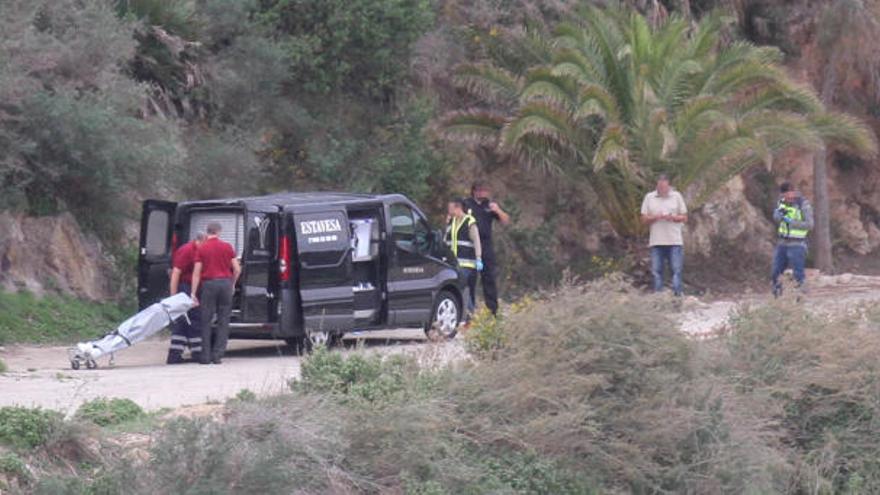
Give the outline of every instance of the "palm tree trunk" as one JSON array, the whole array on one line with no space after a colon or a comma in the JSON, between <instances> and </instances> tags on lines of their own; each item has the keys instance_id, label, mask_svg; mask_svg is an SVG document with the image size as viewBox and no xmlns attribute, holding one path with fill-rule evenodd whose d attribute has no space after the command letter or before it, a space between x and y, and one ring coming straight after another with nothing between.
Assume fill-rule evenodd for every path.
<instances>
[{"instance_id":1,"label":"palm tree trunk","mask_svg":"<svg viewBox=\"0 0 880 495\"><path fill-rule=\"evenodd\" d=\"M816 266L821 272L828 274L833 273L834 269L830 223L830 203L828 195L827 151L824 147L816 152L813 158L814 188L814 216L815 220L813 240Z\"/></svg>"},{"instance_id":2,"label":"palm tree trunk","mask_svg":"<svg viewBox=\"0 0 880 495\"><path fill-rule=\"evenodd\" d=\"M828 191L828 171L827 167L828 157L828 150L824 147L815 153L813 158L814 200L814 222L813 242L815 254L815 266L823 273L830 274L834 272L833 252L830 223L830 203ZM820 97L826 108L830 108L833 97L833 92L835 76L833 68L829 67L824 79Z\"/></svg>"}]
</instances>

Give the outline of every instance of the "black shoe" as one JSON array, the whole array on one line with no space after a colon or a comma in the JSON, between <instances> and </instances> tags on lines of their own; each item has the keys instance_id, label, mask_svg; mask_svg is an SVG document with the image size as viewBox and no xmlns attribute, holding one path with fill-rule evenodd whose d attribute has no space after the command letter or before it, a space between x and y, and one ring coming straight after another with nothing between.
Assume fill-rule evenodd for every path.
<instances>
[{"instance_id":1,"label":"black shoe","mask_svg":"<svg viewBox=\"0 0 880 495\"><path fill-rule=\"evenodd\" d=\"M211 361L209 360L199 360L199 364L203 365L207 365L211 364Z\"/></svg>"},{"instance_id":2,"label":"black shoe","mask_svg":"<svg viewBox=\"0 0 880 495\"><path fill-rule=\"evenodd\" d=\"M169 352L166 360L166 364L170 365L177 364L181 364L185 362L183 358L181 353L175 352Z\"/></svg>"},{"instance_id":3,"label":"black shoe","mask_svg":"<svg viewBox=\"0 0 880 495\"><path fill-rule=\"evenodd\" d=\"M212 360L213 364L217 364L218 365L222 363L222 359L220 358L216 358Z\"/></svg>"}]
</instances>

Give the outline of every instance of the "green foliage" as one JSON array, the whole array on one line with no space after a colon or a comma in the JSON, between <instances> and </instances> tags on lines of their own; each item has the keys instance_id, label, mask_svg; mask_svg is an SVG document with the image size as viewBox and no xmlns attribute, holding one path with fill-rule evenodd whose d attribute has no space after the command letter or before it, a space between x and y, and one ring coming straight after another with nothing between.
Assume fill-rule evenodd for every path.
<instances>
[{"instance_id":1,"label":"green foliage","mask_svg":"<svg viewBox=\"0 0 880 495\"><path fill-rule=\"evenodd\" d=\"M484 305L476 310L470 321L470 325L464 335L466 347L469 352L477 356L484 358L492 358L505 344L508 338L503 331L503 326L500 319L492 314Z\"/></svg>"},{"instance_id":2,"label":"green foliage","mask_svg":"<svg viewBox=\"0 0 880 495\"><path fill-rule=\"evenodd\" d=\"M8 477L12 477L22 482L26 482L30 480L31 475L24 461L15 452L5 452L0 455L0 472ZM4 487L0 484L0 488Z\"/></svg>"},{"instance_id":3,"label":"green foliage","mask_svg":"<svg viewBox=\"0 0 880 495\"><path fill-rule=\"evenodd\" d=\"M0 444L22 449L29 449L44 445L50 438L62 419L59 413L38 408L14 407L1 407L0 412Z\"/></svg>"},{"instance_id":4,"label":"green foliage","mask_svg":"<svg viewBox=\"0 0 880 495\"><path fill-rule=\"evenodd\" d=\"M5 362L1 359L0 360L0 374L4 373L8 371L8 367Z\"/></svg>"},{"instance_id":5,"label":"green foliage","mask_svg":"<svg viewBox=\"0 0 880 495\"><path fill-rule=\"evenodd\" d=\"M864 124L848 116L826 112L812 90L793 81L782 68L779 51L742 42L723 44L721 38L724 21L718 14L705 17L692 29L687 21L676 17L654 24L638 13L611 8L587 7L582 14L556 26L554 37L532 33L510 35L501 41L513 46L529 45L535 48L512 60L503 49L488 63L462 66L457 83L480 101L475 107L448 115L442 122L447 137L496 147L526 163L533 163L589 185L598 196L600 207L619 235L633 237L644 231L639 215L640 201L658 173L667 173L692 200L692 207L698 207L731 177L758 163L770 167L774 157L789 149L815 150L829 142L869 156L877 151L876 139Z\"/></svg>"},{"instance_id":6,"label":"green foliage","mask_svg":"<svg viewBox=\"0 0 880 495\"><path fill-rule=\"evenodd\" d=\"M433 21L432 4L426 0L270 0L261 15L263 23L273 29L288 51L291 62L291 77L295 83L309 92L326 93L341 90L385 100L404 74L411 44L430 27Z\"/></svg>"},{"instance_id":7,"label":"green foliage","mask_svg":"<svg viewBox=\"0 0 880 495\"><path fill-rule=\"evenodd\" d=\"M240 402L255 402L257 398L256 394L252 391L246 388L239 391L235 396L234 400Z\"/></svg>"},{"instance_id":8,"label":"green foliage","mask_svg":"<svg viewBox=\"0 0 880 495\"><path fill-rule=\"evenodd\" d=\"M76 412L75 417L80 420L93 423L101 427L113 426L143 418L147 415L142 408L137 404L129 399L115 398L105 398L101 397L89 401L81 405Z\"/></svg>"},{"instance_id":9,"label":"green foliage","mask_svg":"<svg viewBox=\"0 0 880 495\"><path fill-rule=\"evenodd\" d=\"M115 304L89 302L67 296L49 295L38 297L26 292L0 292L0 344L11 343L68 343L100 336L115 328L123 319L124 313Z\"/></svg>"},{"instance_id":10,"label":"green foliage","mask_svg":"<svg viewBox=\"0 0 880 495\"><path fill-rule=\"evenodd\" d=\"M290 385L293 390L309 393L327 394L335 396L344 401L352 401L378 405L411 398L412 394L424 394L434 386L436 377L421 372L417 364L413 359L398 355L386 357L378 355L366 356L359 354L346 357L337 352L331 352L324 347L316 349L302 364L301 377L297 380L291 381Z\"/></svg>"}]
</instances>

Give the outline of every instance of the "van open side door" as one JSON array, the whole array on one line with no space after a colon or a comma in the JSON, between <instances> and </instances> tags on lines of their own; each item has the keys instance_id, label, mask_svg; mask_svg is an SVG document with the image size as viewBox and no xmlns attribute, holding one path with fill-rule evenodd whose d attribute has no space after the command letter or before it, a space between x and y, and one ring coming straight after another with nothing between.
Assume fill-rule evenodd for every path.
<instances>
[{"instance_id":1,"label":"van open side door","mask_svg":"<svg viewBox=\"0 0 880 495\"><path fill-rule=\"evenodd\" d=\"M318 205L305 209L298 208L294 213L297 259L293 265L299 272L298 277L304 327L306 331L320 331L341 332L353 330L354 321L354 298L350 230L347 212L344 206Z\"/></svg>"},{"instance_id":2,"label":"van open side door","mask_svg":"<svg viewBox=\"0 0 880 495\"><path fill-rule=\"evenodd\" d=\"M139 247L138 276L138 299L140 310L167 296L169 281L169 274L173 244L175 215L177 204L173 202L154 200L147 200L143 203Z\"/></svg>"}]
</instances>

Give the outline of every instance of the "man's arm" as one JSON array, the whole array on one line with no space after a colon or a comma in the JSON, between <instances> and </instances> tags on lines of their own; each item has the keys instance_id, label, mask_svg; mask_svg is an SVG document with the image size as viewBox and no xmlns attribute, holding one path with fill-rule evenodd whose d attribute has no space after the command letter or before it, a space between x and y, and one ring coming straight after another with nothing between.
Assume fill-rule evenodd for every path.
<instances>
[{"instance_id":1,"label":"man's arm","mask_svg":"<svg viewBox=\"0 0 880 495\"><path fill-rule=\"evenodd\" d=\"M232 259L233 275L233 288L237 283L242 271L241 265L237 257Z\"/></svg>"},{"instance_id":2,"label":"man's arm","mask_svg":"<svg viewBox=\"0 0 880 495\"><path fill-rule=\"evenodd\" d=\"M775 223L778 224L783 220L784 214L781 208L783 203L781 201L777 202L776 206L773 211L773 216L772 216Z\"/></svg>"},{"instance_id":3,"label":"man's arm","mask_svg":"<svg viewBox=\"0 0 880 495\"><path fill-rule=\"evenodd\" d=\"M794 220L789 223L792 228L799 229L812 230L814 226L814 218L812 206L807 200L803 200L801 207L801 209L803 220Z\"/></svg>"},{"instance_id":4,"label":"man's arm","mask_svg":"<svg viewBox=\"0 0 880 495\"><path fill-rule=\"evenodd\" d=\"M177 294L179 286L180 277L182 272L178 267L174 267L171 272L169 288L169 295L173 295Z\"/></svg>"},{"instance_id":5,"label":"man's arm","mask_svg":"<svg viewBox=\"0 0 880 495\"><path fill-rule=\"evenodd\" d=\"M670 219L674 222L681 223L687 223L688 218L687 208L683 198L680 193L677 193L678 209L678 214L674 215L670 215Z\"/></svg>"},{"instance_id":6,"label":"man's arm","mask_svg":"<svg viewBox=\"0 0 880 495\"><path fill-rule=\"evenodd\" d=\"M475 255L477 259L482 259L482 253L481 244L478 227L475 221L469 228L469 235L470 239L474 246L475 251Z\"/></svg>"},{"instance_id":7,"label":"man's arm","mask_svg":"<svg viewBox=\"0 0 880 495\"><path fill-rule=\"evenodd\" d=\"M190 295L192 299L198 303L197 295L200 282L203 262L199 261L194 264L192 280L191 293Z\"/></svg>"},{"instance_id":8,"label":"man's arm","mask_svg":"<svg viewBox=\"0 0 880 495\"><path fill-rule=\"evenodd\" d=\"M498 203L493 201L489 205L489 209L494 213L495 213L502 225L506 225L510 224L511 220L510 215L503 211L503 210Z\"/></svg>"}]
</instances>

